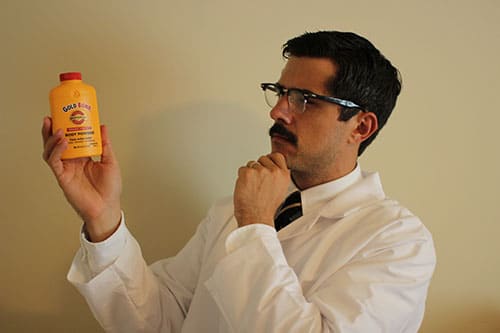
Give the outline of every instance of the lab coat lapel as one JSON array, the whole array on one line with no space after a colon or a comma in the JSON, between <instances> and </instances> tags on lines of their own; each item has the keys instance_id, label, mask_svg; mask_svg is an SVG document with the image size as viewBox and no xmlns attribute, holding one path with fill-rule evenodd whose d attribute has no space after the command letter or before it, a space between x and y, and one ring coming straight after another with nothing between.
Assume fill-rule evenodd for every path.
<instances>
[{"instance_id":1,"label":"lab coat lapel","mask_svg":"<svg viewBox=\"0 0 500 333\"><path fill-rule=\"evenodd\" d=\"M373 203L381 200L385 198L384 194L378 173L369 173L363 172L363 179L353 185L337 195L333 198L321 209L313 216L306 215L299 218L289 225L278 232L278 238L283 241L308 231L322 217L326 218L333 223Z\"/></svg>"}]
</instances>

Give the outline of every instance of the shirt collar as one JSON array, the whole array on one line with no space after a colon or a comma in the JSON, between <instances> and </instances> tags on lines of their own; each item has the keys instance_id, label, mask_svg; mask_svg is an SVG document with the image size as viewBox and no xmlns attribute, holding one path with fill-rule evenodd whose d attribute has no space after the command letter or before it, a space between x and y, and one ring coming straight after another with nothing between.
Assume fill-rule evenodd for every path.
<instances>
[{"instance_id":1,"label":"shirt collar","mask_svg":"<svg viewBox=\"0 0 500 333\"><path fill-rule=\"evenodd\" d=\"M322 205L358 181L362 179L362 173L358 162L353 171L342 177L333 181L318 185L307 189L301 192L302 211L304 215ZM295 185L292 185L291 190L296 191L297 189Z\"/></svg>"}]
</instances>

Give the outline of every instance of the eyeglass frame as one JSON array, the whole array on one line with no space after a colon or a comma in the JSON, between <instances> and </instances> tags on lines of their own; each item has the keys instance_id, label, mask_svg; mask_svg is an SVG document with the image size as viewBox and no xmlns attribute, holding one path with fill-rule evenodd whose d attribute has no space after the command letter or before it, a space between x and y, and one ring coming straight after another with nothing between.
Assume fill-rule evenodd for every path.
<instances>
[{"instance_id":1,"label":"eyeglass frame","mask_svg":"<svg viewBox=\"0 0 500 333\"><path fill-rule=\"evenodd\" d=\"M270 87L274 87L280 98L286 94L288 103L290 103L289 97L291 92L296 91L303 95L304 99L304 105L303 110L299 111L301 113L305 112L306 106L309 99L316 99L324 101L338 105L346 108L353 109L358 109L364 111L362 107L355 103L351 101L346 100L334 97L317 94L307 90L296 88L286 88L282 86L278 83L260 83L261 88L264 92L270 88ZM275 106L269 104L269 103L266 97L266 103L272 108Z\"/></svg>"}]
</instances>

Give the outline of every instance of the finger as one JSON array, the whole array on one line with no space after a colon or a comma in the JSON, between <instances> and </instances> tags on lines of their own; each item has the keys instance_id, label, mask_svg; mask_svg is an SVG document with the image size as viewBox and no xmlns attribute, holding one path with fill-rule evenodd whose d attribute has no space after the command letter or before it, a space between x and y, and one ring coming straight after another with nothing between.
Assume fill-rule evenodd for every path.
<instances>
[{"instance_id":1,"label":"finger","mask_svg":"<svg viewBox=\"0 0 500 333\"><path fill-rule=\"evenodd\" d=\"M41 132L42 134L44 148L47 141L51 135L51 130L52 122L50 117L44 117L43 120Z\"/></svg>"},{"instance_id":2,"label":"finger","mask_svg":"<svg viewBox=\"0 0 500 333\"><path fill-rule=\"evenodd\" d=\"M278 167L273 160L272 160L267 156L262 156L258 159L258 163L259 163L263 166L269 169Z\"/></svg>"},{"instance_id":3,"label":"finger","mask_svg":"<svg viewBox=\"0 0 500 333\"><path fill-rule=\"evenodd\" d=\"M102 153L101 162L104 163L108 164L115 163L116 159L114 153L112 149L111 141L108 133L108 129L106 125L101 125L100 127L101 133L102 147L103 151Z\"/></svg>"},{"instance_id":4,"label":"finger","mask_svg":"<svg viewBox=\"0 0 500 333\"><path fill-rule=\"evenodd\" d=\"M248 167L240 167L238 170L238 178L241 178L246 172L247 174Z\"/></svg>"},{"instance_id":5,"label":"finger","mask_svg":"<svg viewBox=\"0 0 500 333\"><path fill-rule=\"evenodd\" d=\"M63 138L63 133L62 129L59 129L52 135L49 134L47 138L44 143L44 150L42 155L44 160L47 161L52 154L55 147Z\"/></svg>"},{"instance_id":6,"label":"finger","mask_svg":"<svg viewBox=\"0 0 500 333\"><path fill-rule=\"evenodd\" d=\"M66 138L62 138L56 142L53 148L47 158L47 163L50 167L57 178L58 178L62 175L64 171L64 167L61 159L63 152L68 148L68 142Z\"/></svg>"},{"instance_id":7,"label":"finger","mask_svg":"<svg viewBox=\"0 0 500 333\"><path fill-rule=\"evenodd\" d=\"M246 165L247 168L257 168L261 166L259 162L255 161L251 160L253 161L249 161Z\"/></svg>"},{"instance_id":8,"label":"finger","mask_svg":"<svg viewBox=\"0 0 500 333\"><path fill-rule=\"evenodd\" d=\"M288 169L288 168L285 156L283 154L279 153L272 153L267 155L267 157L273 161L276 165L282 169Z\"/></svg>"}]
</instances>

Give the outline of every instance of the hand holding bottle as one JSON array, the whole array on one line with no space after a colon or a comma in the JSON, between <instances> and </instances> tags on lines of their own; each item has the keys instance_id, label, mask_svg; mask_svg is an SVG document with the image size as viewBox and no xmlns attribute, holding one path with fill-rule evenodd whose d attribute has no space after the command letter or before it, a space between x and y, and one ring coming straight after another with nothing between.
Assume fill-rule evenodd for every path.
<instances>
[{"instance_id":1,"label":"hand holding bottle","mask_svg":"<svg viewBox=\"0 0 500 333\"><path fill-rule=\"evenodd\" d=\"M62 160L62 154L68 146L68 141L64 136L63 131L59 130L52 134L52 121L49 116L43 119L42 134L44 146L43 157L53 172L68 201L84 221L87 234L91 242L99 242L109 237L117 228L120 222L121 216L120 198L122 185L120 172L118 163L112 150L106 127L101 125L102 144L103 152L100 161L94 161L89 157Z\"/></svg>"}]
</instances>

